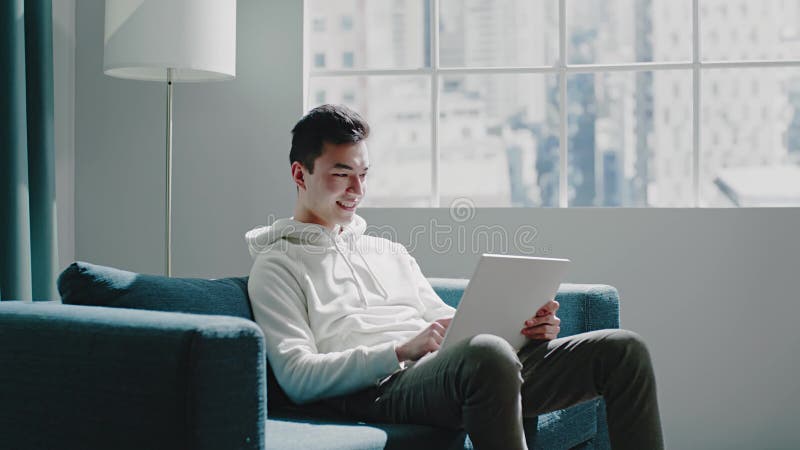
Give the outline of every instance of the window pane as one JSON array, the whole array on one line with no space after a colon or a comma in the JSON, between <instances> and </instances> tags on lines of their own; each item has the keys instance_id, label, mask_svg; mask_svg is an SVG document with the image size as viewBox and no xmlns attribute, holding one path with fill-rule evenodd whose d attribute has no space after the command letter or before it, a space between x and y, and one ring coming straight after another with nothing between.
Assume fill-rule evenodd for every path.
<instances>
[{"instance_id":1,"label":"window pane","mask_svg":"<svg viewBox=\"0 0 800 450\"><path fill-rule=\"evenodd\" d=\"M701 0L700 5L702 60L756 60L779 59L800 59L800 27L797 22L800 15L800 0Z\"/></svg>"},{"instance_id":2,"label":"window pane","mask_svg":"<svg viewBox=\"0 0 800 450\"><path fill-rule=\"evenodd\" d=\"M754 68L750 69L717 69L704 71L702 77L701 152L701 193L704 206L800 206L800 103L800 69L772 69Z\"/></svg>"},{"instance_id":3,"label":"window pane","mask_svg":"<svg viewBox=\"0 0 800 450\"><path fill-rule=\"evenodd\" d=\"M311 55L319 54L327 55L328 65L323 68L335 70L347 68L368 69L391 68L417 68L430 66L429 0L307 0L306 27L308 31L308 48ZM352 60L339 57L349 52L353 55Z\"/></svg>"},{"instance_id":4,"label":"window pane","mask_svg":"<svg viewBox=\"0 0 800 450\"><path fill-rule=\"evenodd\" d=\"M468 198L475 206L558 206L558 128L557 79L555 75L469 75L443 77L440 86L440 190L442 206L450 205L456 198Z\"/></svg>"},{"instance_id":5,"label":"window pane","mask_svg":"<svg viewBox=\"0 0 800 450\"><path fill-rule=\"evenodd\" d=\"M692 61L692 29L691 0L567 0L567 59L570 64L599 64L647 62Z\"/></svg>"},{"instance_id":6,"label":"window pane","mask_svg":"<svg viewBox=\"0 0 800 450\"><path fill-rule=\"evenodd\" d=\"M592 74L578 74L568 77L568 166L569 206L691 206L693 197L692 184L692 79L690 71L658 71L654 72L611 72Z\"/></svg>"},{"instance_id":7,"label":"window pane","mask_svg":"<svg viewBox=\"0 0 800 450\"><path fill-rule=\"evenodd\" d=\"M431 180L431 93L429 76L391 76L349 77L311 77L308 92L318 94L308 99L309 109L319 105L315 100L321 91L329 103L345 104L360 113L371 125L371 134L368 144L369 148L370 168L367 184L368 188L362 206L398 207L403 206L425 207L430 206Z\"/></svg>"},{"instance_id":8,"label":"window pane","mask_svg":"<svg viewBox=\"0 0 800 450\"><path fill-rule=\"evenodd\" d=\"M323 53L315 53L314 56L314 67L317 68L324 68L325 66L325 54Z\"/></svg>"},{"instance_id":9,"label":"window pane","mask_svg":"<svg viewBox=\"0 0 800 450\"><path fill-rule=\"evenodd\" d=\"M441 67L475 67L552 65L558 54L557 2L550 0L441 0L440 7L439 41L440 45L439 59Z\"/></svg>"}]
</instances>

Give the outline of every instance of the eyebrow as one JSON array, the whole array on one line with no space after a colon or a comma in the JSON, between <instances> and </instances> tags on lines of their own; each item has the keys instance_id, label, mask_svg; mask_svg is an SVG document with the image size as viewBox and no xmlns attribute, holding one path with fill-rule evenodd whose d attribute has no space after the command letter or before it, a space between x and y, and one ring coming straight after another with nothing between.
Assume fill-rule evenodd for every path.
<instances>
[{"instance_id":1,"label":"eyebrow","mask_svg":"<svg viewBox=\"0 0 800 450\"><path fill-rule=\"evenodd\" d=\"M351 166L341 163L336 163L334 166L334 168L344 169L353 171L354 170ZM369 167L365 167L364 171L368 171Z\"/></svg>"}]
</instances>

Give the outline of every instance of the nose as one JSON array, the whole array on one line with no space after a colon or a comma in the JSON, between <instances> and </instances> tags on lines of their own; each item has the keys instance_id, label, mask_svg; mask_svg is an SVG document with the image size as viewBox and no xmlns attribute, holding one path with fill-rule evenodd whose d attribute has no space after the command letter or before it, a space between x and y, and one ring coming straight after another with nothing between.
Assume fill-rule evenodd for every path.
<instances>
[{"instance_id":1,"label":"nose","mask_svg":"<svg viewBox=\"0 0 800 450\"><path fill-rule=\"evenodd\" d=\"M365 182L357 174L351 177L350 187L348 187L348 191L358 195L363 195L364 187Z\"/></svg>"}]
</instances>

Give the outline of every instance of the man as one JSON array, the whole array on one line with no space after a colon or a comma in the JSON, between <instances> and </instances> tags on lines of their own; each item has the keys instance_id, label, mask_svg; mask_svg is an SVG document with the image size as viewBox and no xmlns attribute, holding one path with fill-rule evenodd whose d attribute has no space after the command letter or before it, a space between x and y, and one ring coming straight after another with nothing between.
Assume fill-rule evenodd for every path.
<instances>
[{"instance_id":1,"label":"man","mask_svg":"<svg viewBox=\"0 0 800 450\"><path fill-rule=\"evenodd\" d=\"M637 334L622 330L603 330L559 339L558 303L552 300L520 325L520 331L531 340L517 354L506 340L492 335L479 335L425 358L437 350L454 313L435 293L403 245L363 234L367 223L354 212L365 196L369 162L366 144L370 128L358 114L344 107L325 105L311 111L292 129L291 172L298 193L293 217L246 233L253 262L248 288L255 319L264 331L269 362L279 383L293 402L300 404L322 401L359 420L424 424L465 429L477 449L526 449L521 418L563 408L602 395L606 401L612 447L626 449L663 449L653 370L647 349Z\"/></svg>"}]
</instances>

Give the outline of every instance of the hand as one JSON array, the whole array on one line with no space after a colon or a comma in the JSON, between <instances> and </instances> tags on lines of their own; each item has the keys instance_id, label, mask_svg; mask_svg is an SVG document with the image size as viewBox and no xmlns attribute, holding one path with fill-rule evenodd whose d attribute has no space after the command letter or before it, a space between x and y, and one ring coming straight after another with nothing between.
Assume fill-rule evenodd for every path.
<instances>
[{"instance_id":1,"label":"hand","mask_svg":"<svg viewBox=\"0 0 800 450\"><path fill-rule=\"evenodd\" d=\"M554 315L560 306L557 301L552 300L538 310L535 316L525 321L525 328L522 329L521 333L531 339L536 340L551 340L557 338L560 331L560 325L561 319Z\"/></svg>"},{"instance_id":2,"label":"hand","mask_svg":"<svg viewBox=\"0 0 800 450\"><path fill-rule=\"evenodd\" d=\"M399 362L410 360L415 361L428 353L438 350L446 331L453 317L438 320L432 323L418 335L396 348L397 357Z\"/></svg>"}]
</instances>

